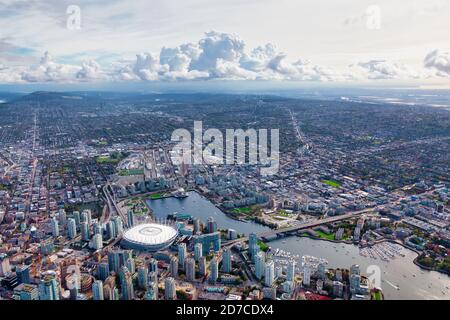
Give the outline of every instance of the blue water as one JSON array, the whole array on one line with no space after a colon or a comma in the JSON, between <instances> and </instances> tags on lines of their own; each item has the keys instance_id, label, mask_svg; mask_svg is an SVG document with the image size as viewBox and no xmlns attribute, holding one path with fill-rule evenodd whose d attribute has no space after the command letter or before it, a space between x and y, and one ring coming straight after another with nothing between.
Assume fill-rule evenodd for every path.
<instances>
[{"instance_id":1,"label":"blue water","mask_svg":"<svg viewBox=\"0 0 450 320\"><path fill-rule=\"evenodd\" d=\"M200 219L204 224L209 217L213 217L217 224L219 229L234 229L240 233L247 235L252 232L258 233L269 229L269 228L253 222L245 222L236 220L229 217L207 199L196 192L189 192L189 196L185 198L167 198L155 200L148 200L146 201L148 205L153 211L154 216L157 218L165 218L168 214L178 213L187 214Z\"/></svg>"},{"instance_id":2,"label":"blue water","mask_svg":"<svg viewBox=\"0 0 450 320\"><path fill-rule=\"evenodd\" d=\"M314 240L307 238L290 237L267 243L273 248L279 248L300 256L305 255L311 255L327 259L331 268L349 268L353 264L359 264L363 273L368 266L375 265L379 266L382 272L382 288L386 299L450 299L450 291L446 288L450 286L450 277L441 273L422 270L412 262L416 255L413 251L404 249L405 257L398 257L388 262L360 256L358 247L347 244L336 244L326 241ZM196 192L190 192L189 197L180 199L174 198L168 198L156 200L146 200L156 218L165 218L168 214L179 213L188 214L201 220L205 223L208 217L214 217L219 229L234 229L239 233L243 233L247 235L252 232L258 233L269 229L267 227L251 222L244 222L231 219L207 199ZM400 291L393 287L390 283L399 286Z\"/></svg>"},{"instance_id":3,"label":"blue water","mask_svg":"<svg viewBox=\"0 0 450 320\"><path fill-rule=\"evenodd\" d=\"M349 244L335 243L307 238L290 237L288 238L280 239L267 243L273 248L278 248L300 256L305 255L310 255L327 259L329 263L327 267L334 268L345 268L349 269L352 264L360 264L361 272L366 275L370 273L367 268L374 265L379 267L381 271L381 286L386 300L400 299L405 300L423 300L427 299L438 300L450 300L450 276L433 271L429 271L423 270L413 263L416 253L408 249L402 250L406 257L397 257L388 262L359 255L359 250L357 246ZM393 286L399 286L399 291Z\"/></svg>"}]
</instances>

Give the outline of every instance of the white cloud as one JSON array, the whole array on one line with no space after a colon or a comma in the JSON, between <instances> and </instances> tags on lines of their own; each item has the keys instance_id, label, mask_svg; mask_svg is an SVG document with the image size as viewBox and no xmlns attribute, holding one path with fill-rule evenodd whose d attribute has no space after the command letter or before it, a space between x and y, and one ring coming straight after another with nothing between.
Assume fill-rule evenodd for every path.
<instances>
[{"instance_id":1,"label":"white cloud","mask_svg":"<svg viewBox=\"0 0 450 320\"><path fill-rule=\"evenodd\" d=\"M22 69L23 68L17 67L10 67L0 64L0 83L16 83L21 82L21 77L20 73Z\"/></svg>"},{"instance_id":2,"label":"white cloud","mask_svg":"<svg viewBox=\"0 0 450 320\"><path fill-rule=\"evenodd\" d=\"M39 64L28 69L22 72L21 77L23 81L30 82L66 82L74 80L74 76L80 69L80 67L65 64L61 64L54 62L52 56L46 51L44 55L41 59Z\"/></svg>"},{"instance_id":3,"label":"white cloud","mask_svg":"<svg viewBox=\"0 0 450 320\"><path fill-rule=\"evenodd\" d=\"M267 66L270 60L274 58L277 54L277 50L275 46L269 43L264 46L260 46L252 50L252 51L248 56L245 52L240 60L240 63L243 68L254 71L260 71L264 70Z\"/></svg>"},{"instance_id":4,"label":"white cloud","mask_svg":"<svg viewBox=\"0 0 450 320\"><path fill-rule=\"evenodd\" d=\"M450 53L448 52L441 52L437 50L434 50L427 55L424 60L424 64L426 68L428 68L436 70L438 76L449 77L450 77Z\"/></svg>"},{"instance_id":5,"label":"white cloud","mask_svg":"<svg viewBox=\"0 0 450 320\"><path fill-rule=\"evenodd\" d=\"M245 42L235 35L212 31L205 34L204 38L200 40L198 44L201 52L197 59L192 60L190 67L192 69L202 71L210 71L213 75L216 70L217 65L220 61L235 62L241 58L244 52Z\"/></svg>"},{"instance_id":6,"label":"white cloud","mask_svg":"<svg viewBox=\"0 0 450 320\"><path fill-rule=\"evenodd\" d=\"M383 60L368 60L370 61L360 62L350 66L352 76L356 79L383 80L394 79L403 80L412 79L416 79L420 77L420 74L415 70L410 67L400 63Z\"/></svg>"},{"instance_id":7,"label":"white cloud","mask_svg":"<svg viewBox=\"0 0 450 320\"><path fill-rule=\"evenodd\" d=\"M233 80L269 80L292 81L339 81L391 79L421 79L426 73L420 73L403 64L386 60L371 60L350 65L347 69L337 69L315 64L303 59L290 60L286 54L278 50L275 45L269 43L252 49L247 47L246 43L236 35L211 31L196 43L187 43L174 47L163 47L157 54L148 52L137 54L134 60L123 60L119 57L108 66L102 66L93 59L89 59L80 65L57 63L47 51L36 66L9 69L6 73L0 69L0 82L73 82L96 81L162 81L222 79ZM425 65L429 68L434 68L442 72L449 72L448 55L432 52L425 60Z\"/></svg>"},{"instance_id":8,"label":"white cloud","mask_svg":"<svg viewBox=\"0 0 450 320\"><path fill-rule=\"evenodd\" d=\"M95 80L107 80L109 76L104 72L102 70L99 64L94 60L88 60L90 61L83 62L82 65L81 70L79 70L76 74L76 78L82 80L86 81Z\"/></svg>"},{"instance_id":9,"label":"white cloud","mask_svg":"<svg viewBox=\"0 0 450 320\"><path fill-rule=\"evenodd\" d=\"M286 54L279 52L273 44L267 44L247 52L245 42L235 35L210 31L197 44L189 43L173 48L163 47L158 58L150 53L138 54L135 62L119 69L117 78L123 80L173 80L216 79L265 80L327 81L344 80L349 78L324 66L311 65L308 61L300 60L293 62L288 61Z\"/></svg>"}]
</instances>

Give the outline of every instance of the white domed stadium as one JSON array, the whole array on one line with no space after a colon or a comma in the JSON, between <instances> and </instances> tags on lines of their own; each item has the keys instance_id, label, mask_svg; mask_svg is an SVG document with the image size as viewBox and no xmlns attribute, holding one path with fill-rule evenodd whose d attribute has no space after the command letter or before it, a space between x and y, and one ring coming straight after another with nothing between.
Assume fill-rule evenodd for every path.
<instances>
[{"instance_id":1,"label":"white domed stadium","mask_svg":"<svg viewBox=\"0 0 450 320\"><path fill-rule=\"evenodd\" d=\"M176 238L178 233L176 229L169 225L161 224L151 222L153 223L146 223L140 224L129 229L124 232L122 242L121 240L121 245L127 248L142 251L152 251L152 252L164 249L170 246Z\"/></svg>"}]
</instances>

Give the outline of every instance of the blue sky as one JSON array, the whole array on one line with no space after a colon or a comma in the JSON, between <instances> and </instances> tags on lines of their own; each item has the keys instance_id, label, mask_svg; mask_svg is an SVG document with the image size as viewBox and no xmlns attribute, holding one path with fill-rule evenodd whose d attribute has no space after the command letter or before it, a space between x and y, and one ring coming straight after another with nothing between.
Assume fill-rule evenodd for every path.
<instances>
[{"instance_id":1,"label":"blue sky","mask_svg":"<svg viewBox=\"0 0 450 320\"><path fill-rule=\"evenodd\" d=\"M450 87L450 40L447 33L450 28L450 2L445 0L339 0L239 0L172 0L158 1L118 0L76 1L54 0L41 1L27 0L0 0L0 83L53 83L185 81L225 80L354 83L384 83L388 85L401 84L425 87ZM69 5L76 5L79 10L79 20L73 20L75 12L67 12ZM80 28L68 27L68 21L80 22Z\"/></svg>"}]
</instances>

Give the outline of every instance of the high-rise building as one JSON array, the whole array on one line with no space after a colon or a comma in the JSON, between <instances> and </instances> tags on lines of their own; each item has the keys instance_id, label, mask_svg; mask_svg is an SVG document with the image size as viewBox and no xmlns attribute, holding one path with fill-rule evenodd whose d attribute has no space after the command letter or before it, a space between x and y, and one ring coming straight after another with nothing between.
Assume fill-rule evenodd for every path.
<instances>
[{"instance_id":1,"label":"high-rise building","mask_svg":"<svg viewBox=\"0 0 450 320\"><path fill-rule=\"evenodd\" d=\"M181 243L179 244L178 245L178 255L179 265L183 267L181 268L184 268L186 256L187 254L186 244L185 243Z\"/></svg>"},{"instance_id":2,"label":"high-rise building","mask_svg":"<svg viewBox=\"0 0 450 320\"><path fill-rule=\"evenodd\" d=\"M186 277L188 281L194 281L195 279L195 260L192 258L187 258L185 264L185 269Z\"/></svg>"},{"instance_id":3,"label":"high-rise building","mask_svg":"<svg viewBox=\"0 0 450 320\"><path fill-rule=\"evenodd\" d=\"M342 282L337 281L333 281L333 295L337 297L342 297L343 293L343 286Z\"/></svg>"},{"instance_id":4,"label":"high-rise building","mask_svg":"<svg viewBox=\"0 0 450 320\"><path fill-rule=\"evenodd\" d=\"M69 217L67 225L68 227L68 236L71 240L75 239L77 235L76 224L74 219Z\"/></svg>"},{"instance_id":5,"label":"high-rise building","mask_svg":"<svg viewBox=\"0 0 450 320\"><path fill-rule=\"evenodd\" d=\"M81 221L79 222L87 222L89 226L92 224L92 215L91 210L87 209L85 209L81 214Z\"/></svg>"},{"instance_id":6,"label":"high-rise building","mask_svg":"<svg viewBox=\"0 0 450 320\"><path fill-rule=\"evenodd\" d=\"M232 256L231 251L229 248L225 248L227 249L224 249L222 257L222 271L226 273L230 273L232 269Z\"/></svg>"},{"instance_id":7,"label":"high-rise building","mask_svg":"<svg viewBox=\"0 0 450 320\"><path fill-rule=\"evenodd\" d=\"M275 278L277 279L281 277L282 275L282 266L276 266L275 269Z\"/></svg>"},{"instance_id":8,"label":"high-rise building","mask_svg":"<svg viewBox=\"0 0 450 320\"><path fill-rule=\"evenodd\" d=\"M3 253L0 253L0 276L3 277L7 275L7 274L11 272L11 268L9 259L7 255Z\"/></svg>"},{"instance_id":9,"label":"high-rise building","mask_svg":"<svg viewBox=\"0 0 450 320\"><path fill-rule=\"evenodd\" d=\"M265 269L265 254L263 251L259 251L256 256L255 261L255 274L257 279L261 280L264 275Z\"/></svg>"},{"instance_id":10,"label":"high-rise building","mask_svg":"<svg viewBox=\"0 0 450 320\"><path fill-rule=\"evenodd\" d=\"M98 250L103 248L103 242L102 235L100 234L95 234L92 238L92 247L94 250Z\"/></svg>"},{"instance_id":11,"label":"high-rise building","mask_svg":"<svg viewBox=\"0 0 450 320\"><path fill-rule=\"evenodd\" d=\"M103 289L104 295L104 299L107 300L118 300L119 298L119 293L116 287L116 277L111 275L104 281Z\"/></svg>"},{"instance_id":12,"label":"high-rise building","mask_svg":"<svg viewBox=\"0 0 450 320\"><path fill-rule=\"evenodd\" d=\"M96 221L93 225L93 233L96 234L101 234L102 236L103 232L103 229L101 224L97 222Z\"/></svg>"},{"instance_id":13,"label":"high-rise building","mask_svg":"<svg viewBox=\"0 0 450 320\"><path fill-rule=\"evenodd\" d=\"M79 293L79 291L81 287L81 279L77 274L73 273L69 276L71 277L66 277L66 285L70 294L70 299L72 300L76 300Z\"/></svg>"},{"instance_id":14,"label":"high-rise building","mask_svg":"<svg viewBox=\"0 0 450 320\"><path fill-rule=\"evenodd\" d=\"M157 275L158 271L158 262L155 258L151 258L149 262L149 271L151 272L155 272Z\"/></svg>"},{"instance_id":15,"label":"high-rise building","mask_svg":"<svg viewBox=\"0 0 450 320\"><path fill-rule=\"evenodd\" d=\"M360 269L359 265L355 264L353 264L350 269L350 275L356 274L354 275L360 275Z\"/></svg>"},{"instance_id":16,"label":"high-rise building","mask_svg":"<svg viewBox=\"0 0 450 320\"><path fill-rule=\"evenodd\" d=\"M123 233L123 222L120 216L115 216L117 217L114 217L112 221L113 221L114 225L115 233L117 235L119 235Z\"/></svg>"},{"instance_id":17,"label":"high-rise building","mask_svg":"<svg viewBox=\"0 0 450 320\"><path fill-rule=\"evenodd\" d=\"M153 282L157 283L158 281L158 277L156 272L154 272L150 271L148 274L148 282Z\"/></svg>"},{"instance_id":18,"label":"high-rise building","mask_svg":"<svg viewBox=\"0 0 450 320\"><path fill-rule=\"evenodd\" d=\"M127 267L123 266L121 271L122 275L121 280L121 288L122 300L133 300L134 296L134 291L132 274L129 271Z\"/></svg>"},{"instance_id":19,"label":"high-rise building","mask_svg":"<svg viewBox=\"0 0 450 320\"><path fill-rule=\"evenodd\" d=\"M304 265L303 270L303 284L306 286L310 286L311 268L309 265Z\"/></svg>"},{"instance_id":20,"label":"high-rise building","mask_svg":"<svg viewBox=\"0 0 450 320\"><path fill-rule=\"evenodd\" d=\"M83 241L89 241L90 239L90 234L89 225L87 221L84 221L80 223L80 227L81 237Z\"/></svg>"},{"instance_id":21,"label":"high-rise building","mask_svg":"<svg viewBox=\"0 0 450 320\"><path fill-rule=\"evenodd\" d=\"M259 251L260 251L259 248L258 244L257 235L254 233L250 233L249 238L249 253L251 258L253 262L255 262L256 256Z\"/></svg>"},{"instance_id":22,"label":"high-rise building","mask_svg":"<svg viewBox=\"0 0 450 320\"><path fill-rule=\"evenodd\" d=\"M269 287L273 285L275 278L275 272L274 261L272 260L270 260L266 262L265 267L264 284Z\"/></svg>"},{"instance_id":23,"label":"high-rise building","mask_svg":"<svg viewBox=\"0 0 450 320\"><path fill-rule=\"evenodd\" d=\"M236 230L234 229L228 229L228 231L227 236L229 240L233 240L237 239L238 234Z\"/></svg>"},{"instance_id":24,"label":"high-rise building","mask_svg":"<svg viewBox=\"0 0 450 320\"><path fill-rule=\"evenodd\" d=\"M101 280L95 280L92 286L93 298L93 300L104 300L103 283Z\"/></svg>"},{"instance_id":25,"label":"high-rise building","mask_svg":"<svg viewBox=\"0 0 450 320\"><path fill-rule=\"evenodd\" d=\"M118 290L116 286L116 278L113 276L109 276L104 282L103 289L104 295L104 299L107 300L119 300L119 294Z\"/></svg>"},{"instance_id":26,"label":"high-rise building","mask_svg":"<svg viewBox=\"0 0 450 320\"><path fill-rule=\"evenodd\" d=\"M56 273L52 271L48 271L43 274L43 276L39 283L39 296L40 300L59 300L59 285L57 281L56 274Z\"/></svg>"},{"instance_id":27,"label":"high-rise building","mask_svg":"<svg viewBox=\"0 0 450 320\"><path fill-rule=\"evenodd\" d=\"M355 274L350 274L349 278L350 288L350 292L353 293L358 293L360 289L361 281L361 276L358 274L357 274L353 273Z\"/></svg>"},{"instance_id":28,"label":"high-rise building","mask_svg":"<svg viewBox=\"0 0 450 320\"><path fill-rule=\"evenodd\" d=\"M90 209L85 209L84 211L88 212L87 213L88 222L89 226L92 224L92 213Z\"/></svg>"},{"instance_id":29,"label":"high-rise building","mask_svg":"<svg viewBox=\"0 0 450 320\"><path fill-rule=\"evenodd\" d=\"M195 261L197 261L198 262L200 257L203 255L202 248L202 243L199 242L194 245L194 257Z\"/></svg>"},{"instance_id":30,"label":"high-rise building","mask_svg":"<svg viewBox=\"0 0 450 320\"><path fill-rule=\"evenodd\" d=\"M194 218L193 220L193 224L194 228L193 233L196 234L200 232L201 232L201 228L200 221L198 218Z\"/></svg>"},{"instance_id":31,"label":"high-rise building","mask_svg":"<svg viewBox=\"0 0 450 320\"><path fill-rule=\"evenodd\" d=\"M324 262L322 262L318 264L317 269L317 275L319 279L325 280L326 276L326 266Z\"/></svg>"},{"instance_id":32,"label":"high-rise building","mask_svg":"<svg viewBox=\"0 0 450 320\"><path fill-rule=\"evenodd\" d=\"M11 272L12 273L9 273L4 277L1 279L1 288L7 289L9 290L13 289L19 285L19 281L17 276L16 274Z\"/></svg>"},{"instance_id":33,"label":"high-rise building","mask_svg":"<svg viewBox=\"0 0 450 320\"><path fill-rule=\"evenodd\" d=\"M22 288L19 293L20 299L21 300L28 300L26 301L33 300L39 300L39 291L36 285L28 284L24 284Z\"/></svg>"},{"instance_id":34,"label":"high-rise building","mask_svg":"<svg viewBox=\"0 0 450 320\"><path fill-rule=\"evenodd\" d=\"M128 228L132 227L133 225L134 227L134 215L133 211L129 210L127 214L128 222L127 220L128 224Z\"/></svg>"},{"instance_id":35,"label":"high-rise building","mask_svg":"<svg viewBox=\"0 0 450 320\"><path fill-rule=\"evenodd\" d=\"M59 223L56 217L53 217L51 221L51 228L53 237L58 237L60 234L59 227Z\"/></svg>"},{"instance_id":36,"label":"high-rise building","mask_svg":"<svg viewBox=\"0 0 450 320\"><path fill-rule=\"evenodd\" d=\"M138 285L140 289L147 290L148 286L148 274L149 272L147 267L145 266L140 266L138 269Z\"/></svg>"},{"instance_id":37,"label":"high-rise building","mask_svg":"<svg viewBox=\"0 0 450 320\"><path fill-rule=\"evenodd\" d=\"M342 282L343 279L342 270L338 269L335 272L335 276L336 280Z\"/></svg>"},{"instance_id":38,"label":"high-rise building","mask_svg":"<svg viewBox=\"0 0 450 320\"><path fill-rule=\"evenodd\" d=\"M199 259L199 273L201 277L204 277L206 274L206 258L205 256L201 256Z\"/></svg>"},{"instance_id":39,"label":"high-rise building","mask_svg":"<svg viewBox=\"0 0 450 320\"><path fill-rule=\"evenodd\" d=\"M221 248L221 236L220 232L216 232L212 233L204 234L200 235L196 235L193 237L194 241L195 244L200 243L202 244L202 251L203 255L208 255L212 245L215 252L219 252Z\"/></svg>"},{"instance_id":40,"label":"high-rise building","mask_svg":"<svg viewBox=\"0 0 450 320\"><path fill-rule=\"evenodd\" d=\"M110 271L114 271L114 272L118 273L121 267L125 265L127 260L132 257L131 255L131 251L127 250L116 249L114 250L110 250L108 253L108 262Z\"/></svg>"},{"instance_id":41,"label":"high-rise building","mask_svg":"<svg viewBox=\"0 0 450 320\"><path fill-rule=\"evenodd\" d=\"M80 213L79 211L73 211L73 217L76 223L76 226L79 227L81 222L81 218Z\"/></svg>"},{"instance_id":42,"label":"high-rise building","mask_svg":"<svg viewBox=\"0 0 450 320\"><path fill-rule=\"evenodd\" d=\"M136 272L135 267L135 260L132 258L128 258L126 262L126 266L128 270L131 274L134 274Z\"/></svg>"},{"instance_id":43,"label":"high-rise building","mask_svg":"<svg viewBox=\"0 0 450 320\"><path fill-rule=\"evenodd\" d=\"M209 217L207 220L207 233L212 233L217 232L217 224L213 217Z\"/></svg>"},{"instance_id":44,"label":"high-rise building","mask_svg":"<svg viewBox=\"0 0 450 320\"><path fill-rule=\"evenodd\" d=\"M295 271L296 263L293 259L288 262L287 269L286 277L287 281L294 281L295 277Z\"/></svg>"},{"instance_id":45,"label":"high-rise building","mask_svg":"<svg viewBox=\"0 0 450 320\"><path fill-rule=\"evenodd\" d=\"M97 278L101 279L100 280L104 281L109 277L110 273L110 271L108 263L101 263L98 265L97 272Z\"/></svg>"},{"instance_id":46,"label":"high-rise building","mask_svg":"<svg viewBox=\"0 0 450 320\"><path fill-rule=\"evenodd\" d=\"M294 283L290 281L286 281L281 284L282 291L285 293L292 294L294 289Z\"/></svg>"},{"instance_id":47,"label":"high-rise building","mask_svg":"<svg viewBox=\"0 0 450 320\"><path fill-rule=\"evenodd\" d=\"M87 211L84 211L81 213L80 224L84 222L88 223L88 216Z\"/></svg>"},{"instance_id":48,"label":"high-rise building","mask_svg":"<svg viewBox=\"0 0 450 320\"><path fill-rule=\"evenodd\" d=\"M67 223L67 217L66 213L64 209L60 209L58 213L58 218L60 227L63 228L64 228Z\"/></svg>"},{"instance_id":49,"label":"high-rise building","mask_svg":"<svg viewBox=\"0 0 450 320\"><path fill-rule=\"evenodd\" d=\"M147 290L144 297L145 300L157 300L158 298L158 290L157 283L154 282L150 282Z\"/></svg>"},{"instance_id":50,"label":"high-rise building","mask_svg":"<svg viewBox=\"0 0 450 320\"><path fill-rule=\"evenodd\" d=\"M218 278L218 262L217 257L214 256L210 262L210 268L209 281L212 283L216 283Z\"/></svg>"},{"instance_id":51,"label":"high-rise building","mask_svg":"<svg viewBox=\"0 0 450 320\"><path fill-rule=\"evenodd\" d=\"M169 278L166 278L164 283L165 287L165 299L168 300L175 300L176 298L176 292L175 279L171 277L167 277Z\"/></svg>"},{"instance_id":52,"label":"high-rise building","mask_svg":"<svg viewBox=\"0 0 450 320\"><path fill-rule=\"evenodd\" d=\"M109 239L114 239L117 235L116 231L115 224L113 221L109 221L106 225L106 232L108 236Z\"/></svg>"},{"instance_id":53,"label":"high-rise building","mask_svg":"<svg viewBox=\"0 0 450 320\"><path fill-rule=\"evenodd\" d=\"M175 256L173 256L170 261L170 274L173 278L177 278L178 276L178 258Z\"/></svg>"},{"instance_id":54,"label":"high-rise building","mask_svg":"<svg viewBox=\"0 0 450 320\"><path fill-rule=\"evenodd\" d=\"M22 264L24 265L20 265L16 266L16 272L19 282L19 283L28 284L30 283L30 265L28 265Z\"/></svg>"}]
</instances>

